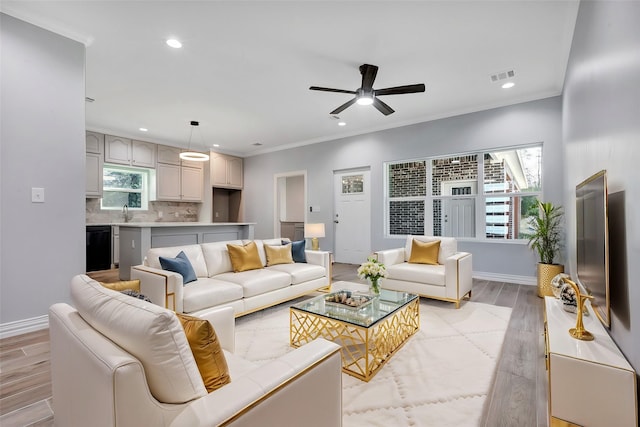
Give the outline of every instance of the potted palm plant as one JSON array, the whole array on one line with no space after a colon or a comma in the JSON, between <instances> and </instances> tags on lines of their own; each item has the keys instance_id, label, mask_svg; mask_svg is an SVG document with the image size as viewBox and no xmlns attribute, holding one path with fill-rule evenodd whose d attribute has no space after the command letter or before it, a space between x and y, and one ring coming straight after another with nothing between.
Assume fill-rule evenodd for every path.
<instances>
[{"instance_id":1,"label":"potted palm plant","mask_svg":"<svg viewBox=\"0 0 640 427\"><path fill-rule=\"evenodd\" d=\"M538 253L540 261L537 266L537 285L539 297L549 296L553 296L551 281L557 274L564 272L564 266L553 262L559 257L562 240L562 230L563 210L561 206L556 206L549 202L543 202L537 199L538 211L538 215L534 217L531 226L532 232L527 235L529 242L529 246Z\"/></svg>"}]
</instances>

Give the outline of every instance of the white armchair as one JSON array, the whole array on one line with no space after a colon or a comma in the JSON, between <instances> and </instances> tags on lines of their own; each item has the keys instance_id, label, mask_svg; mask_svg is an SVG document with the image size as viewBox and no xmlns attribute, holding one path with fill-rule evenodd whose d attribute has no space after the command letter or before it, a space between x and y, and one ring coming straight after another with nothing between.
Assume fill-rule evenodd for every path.
<instances>
[{"instance_id":1,"label":"white armchair","mask_svg":"<svg viewBox=\"0 0 640 427\"><path fill-rule=\"evenodd\" d=\"M383 288L393 290L413 293L424 297L454 302L459 309L461 299L467 296L471 297L472 287L472 254L465 252L457 252L457 240L451 237L407 236L405 247L380 251L376 252L377 259L385 265L389 276L381 282ZM440 246L437 265L409 263L413 239L425 242L440 240Z\"/></svg>"},{"instance_id":2,"label":"white armchair","mask_svg":"<svg viewBox=\"0 0 640 427\"><path fill-rule=\"evenodd\" d=\"M233 354L233 309L228 307L211 310L205 317L213 323L229 367L231 382L208 394L197 369L179 321L171 311L103 288L86 276L77 276L72 280L71 295L76 308L64 303L54 304L49 311L54 420L57 426L247 426L263 425L320 427L342 425L341 358L338 345L319 339L263 365L258 366Z\"/></svg>"}]
</instances>

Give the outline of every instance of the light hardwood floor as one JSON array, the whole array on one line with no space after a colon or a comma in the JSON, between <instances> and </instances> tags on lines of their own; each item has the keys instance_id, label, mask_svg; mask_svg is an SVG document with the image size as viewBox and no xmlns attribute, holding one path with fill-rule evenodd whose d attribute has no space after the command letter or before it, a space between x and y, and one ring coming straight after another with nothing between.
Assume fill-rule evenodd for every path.
<instances>
[{"instance_id":1,"label":"light hardwood floor","mask_svg":"<svg viewBox=\"0 0 640 427\"><path fill-rule=\"evenodd\" d=\"M547 384L544 360L543 321L543 300L536 297L536 287L478 280L474 281L471 301L509 307L513 310L495 377L494 387L485 405L484 427L547 427ZM39 331L0 340L0 423L1 427L34 426L53 426L48 330ZM344 280L358 281L356 274L356 265L334 264L333 281ZM117 280L117 270L90 273L97 280L108 282ZM452 303L423 299L427 304L454 308Z\"/></svg>"}]
</instances>

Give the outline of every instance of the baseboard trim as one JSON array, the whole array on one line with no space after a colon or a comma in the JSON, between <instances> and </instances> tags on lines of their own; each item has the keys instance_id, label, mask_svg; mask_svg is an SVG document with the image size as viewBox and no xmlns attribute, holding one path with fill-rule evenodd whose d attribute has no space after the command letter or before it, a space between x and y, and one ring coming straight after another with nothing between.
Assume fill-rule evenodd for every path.
<instances>
[{"instance_id":1,"label":"baseboard trim","mask_svg":"<svg viewBox=\"0 0 640 427\"><path fill-rule=\"evenodd\" d=\"M7 338L47 328L49 327L48 319L48 315L45 315L36 317L0 324L0 339Z\"/></svg>"},{"instance_id":2,"label":"baseboard trim","mask_svg":"<svg viewBox=\"0 0 640 427\"><path fill-rule=\"evenodd\" d=\"M489 272L483 272L475 271L472 273L474 279L483 280L502 282L526 285L530 285L537 286L537 281L536 277L511 275Z\"/></svg>"}]
</instances>

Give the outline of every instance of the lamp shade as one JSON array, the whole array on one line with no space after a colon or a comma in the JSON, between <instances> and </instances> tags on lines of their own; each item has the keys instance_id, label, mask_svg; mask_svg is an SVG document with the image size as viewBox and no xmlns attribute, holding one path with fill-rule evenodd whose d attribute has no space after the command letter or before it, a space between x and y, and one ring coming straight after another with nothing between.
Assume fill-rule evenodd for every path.
<instances>
[{"instance_id":1,"label":"lamp shade","mask_svg":"<svg viewBox=\"0 0 640 427\"><path fill-rule=\"evenodd\" d=\"M325 223L309 223L304 225L304 234L305 238L320 238L325 237Z\"/></svg>"}]
</instances>

